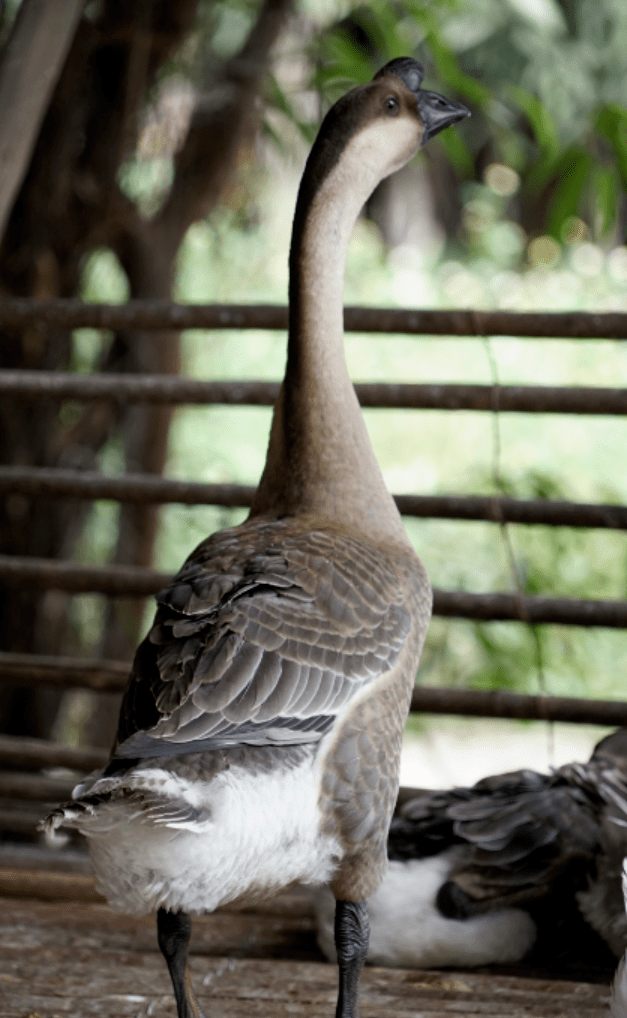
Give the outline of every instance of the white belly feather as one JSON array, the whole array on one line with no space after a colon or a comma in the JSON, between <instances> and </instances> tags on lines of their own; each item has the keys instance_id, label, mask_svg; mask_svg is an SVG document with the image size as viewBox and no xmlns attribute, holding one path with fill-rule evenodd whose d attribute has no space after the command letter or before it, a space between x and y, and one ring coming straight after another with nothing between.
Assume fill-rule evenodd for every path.
<instances>
[{"instance_id":1,"label":"white belly feather","mask_svg":"<svg viewBox=\"0 0 627 1018\"><path fill-rule=\"evenodd\" d=\"M343 854L337 840L321 835L318 805L318 774L311 756L295 767L255 773L235 765L206 782L188 781L163 770L158 764L137 772L132 785L186 802L203 812L207 819L156 822L140 810L129 809L129 799L121 798L99 804L93 814L72 816L68 806L64 823L78 828L87 838L100 890L115 909L128 913L141 914L161 908L197 912L211 911L222 904L246 895L268 896L295 881L328 882ZM99 781L89 788L89 796L99 792ZM102 779L108 784L117 779Z\"/></svg>"},{"instance_id":2,"label":"white belly feather","mask_svg":"<svg viewBox=\"0 0 627 1018\"><path fill-rule=\"evenodd\" d=\"M425 859L391 862L380 886L369 900L370 944L367 960L370 964L398 967L470 967L487 964L519 961L531 947L535 939L535 925L526 911L513 908L502 909L463 920L452 920L441 915L435 904L437 892L451 870L455 860L455 848ZM321 888L312 896L317 915L319 945L329 960L335 960L333 928L335 903L329 891Z\"/></svg>"}]
</instances>

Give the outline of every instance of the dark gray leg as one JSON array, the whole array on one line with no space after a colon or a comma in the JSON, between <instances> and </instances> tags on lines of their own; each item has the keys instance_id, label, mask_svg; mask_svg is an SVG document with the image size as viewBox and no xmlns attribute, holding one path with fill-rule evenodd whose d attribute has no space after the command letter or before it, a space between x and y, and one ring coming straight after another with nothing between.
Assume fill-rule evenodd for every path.
<instances>
[{"instance_id":1,"label":"dark gray leg","mask_svg":"<svg viewBox=\"0 0 627 1018\"><path fill-rule=\"evenodd\" d=\"M337 900L336 904L334 933L339 969L339 988L336 1018L359 1018L358 990L360 974L364 964L369 942L369 927L367 902L350 902Z\"/></svg>"},{"instance_id":2,"label":"dark gray leg","mask_svg":"<svg viewBox=\"0 0 627 1018\"><path fill-rule=\"evenodd\" d=\"M191 984L188 966L188 948L191 932L191 921L188 915L183 912L175 913L160 909L157 914L157 929L159 946L168 966L176 1001L179 1018L205 1018L196 1000Z\"/></svg>"}]
</instances>

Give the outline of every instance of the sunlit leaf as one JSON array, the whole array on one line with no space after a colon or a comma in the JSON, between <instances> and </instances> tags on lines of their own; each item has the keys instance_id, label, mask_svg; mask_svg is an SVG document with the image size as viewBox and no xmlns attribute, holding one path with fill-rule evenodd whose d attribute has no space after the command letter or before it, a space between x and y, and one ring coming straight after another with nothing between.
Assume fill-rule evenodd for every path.
<instances>
[{"instance_id":1,"label":"sunlit leaf","mask_svg":"<svg viewBox=\"0 0 627 1018\"><path fill-rule=\"evenodd\" d=\"M268 75L265 99L268 107L277 111L287 118L298 130L307 143L311 143L315 135L316 125L306 122L298 115L295 104L280 85L275 75ZM286 151L285 139L266 119L264 123L264 131L274 142L278 149L282 151Z\"/></svg>"},{"instance_id":2,"label":"sunlit leaf","mask_svg":"<svg viewBox=\"0 0 627 1018\"><path fill-rule=\"evenodd\" d=\"M460 95L480 107L488 104L491 100L491 94L489 90L477 81L463 73L453 51L443 43L440 34L432 30L428 35L427 43L433 56L438 75Z\"/></svg>"},{"instance_id":3,"label":"sunlit leaf","mask_svg":"<svg viewBox=\"0 0 627 1018\"><path fill-rule=\"evenodd\" d=\"M460 179L474 175L474 164L472 154L461 136L459 132L447 131L438 135L437 142L442 145L447 155L449 160L455 169Z\"/></svg>"},{"instance_id":4,"label":"sunlit leaf","mask_svg":"<svg viewBox=\"0 0 627 1018\"><path fill-rule=\"evenodd\" d=\"M615 145L616 139L622 128L627 128L627 110L618 104L614 103L610 103L601 107L598 112L594 121L594 125L597 130L602 133Z\"/></svg>"},{"instance_id":5,"label":"sunlit leaf","mask_svg":"<svg viewBox=\"0 0 627 1018\"><path fill-rule=\"evenodd\" d=\"M617 104L608 104L600 109L594 122L595 129L610 142L617 160L617 167L624 188L627 187L627 109Z\"/></svg>"},{"instance_id":6,"label":"sunlit leaf","mask_svg":"<svg viewBox=\"0 0 627 1018\"><path fill-rule=\"evenodd\" d=\"M511 84L507 89L507 96L526 116L530 123L539 144L547 153L555 154L559 151L560 145L556 127L547 109L538 98L519 86Z\"/></svg>"},{"instance_id":7,"label":"sunlit leaf","mask_svg":"<svg viewBox=\"0 0 627 1018\"><path fill-rule=\"evenodd\" d=\"M572 146L564 155L557 165L555 172L556 183L547 218L548 231L559 238L564 221L580 212L581 199L593 162L592 156L587 149L577 146Z\"/></svg>"},{"instance_id":8,"label":"sunlit leaf","mask_svg":"<svg viewBox=\"0 0 627 1018\"><path fill-rule=\"evenodd\" d=\"M607 233L615 223L618 212L618 183L615 168L597 166L592 168L590 184L601 218L601 229L603 233Z\"/></svg>"}]
</instances>

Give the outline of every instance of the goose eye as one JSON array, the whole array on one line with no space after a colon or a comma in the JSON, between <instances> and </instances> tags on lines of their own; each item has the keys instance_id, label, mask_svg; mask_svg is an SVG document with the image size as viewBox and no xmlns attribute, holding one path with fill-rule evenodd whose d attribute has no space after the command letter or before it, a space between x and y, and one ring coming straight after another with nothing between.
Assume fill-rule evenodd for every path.
<instances>
[{"instance_id":1,"label":"goose eye","mask_svg":"<svg viewBox=\"0 0 627 1018\"><path fill-rule=\"evenodd\" d=\"M399 101L393 96L389 96L385 99L384 104L385 110L388 115L393 116L397 115L400 109Z\"/></svg>"}]
</instances>

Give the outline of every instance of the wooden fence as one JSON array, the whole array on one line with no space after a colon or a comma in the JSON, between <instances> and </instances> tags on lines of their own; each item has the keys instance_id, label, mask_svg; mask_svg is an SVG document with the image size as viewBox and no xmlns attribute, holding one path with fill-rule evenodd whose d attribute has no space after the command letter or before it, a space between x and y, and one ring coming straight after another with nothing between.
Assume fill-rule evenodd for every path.
<instances>
[{"instance_id":1,"label":"wooden fence","mask_svg":"<svg viewBox=\"0 0 627 1018\"><path fill-rule=\"evenodd\" d=\"M134 329L144 331L192 329L286 329L287 308L275 306L183 306L154 302L130 302L125 305L86 305L76 301L41 302L13 299L0 302L0 327ZM178 377L115 375L90 376L58 372L0 370L0 395L30 399L203 404L271 405L279 389L277 383L196 381ZM540 338L587 339L627 339L627 314L477 312L473 311L422 311L346 308L345 323L347 331L450 337L503 335ZM618 388L437 384L363 384L355 386L362 406L374 407L600 415L627 415L627 391ZM249 506L254 489L240 484L203 484L142 475L111 477L89 472L0 465L0 492L25 496L233 506ZM627 506L515 499L496 496L424 495L395 495L401 513L416 517L627 530ZM62 765L80 774L104 760L100 750L72 750L56 744L0 737L0 768L14 769L0 774L0 824L16 830L32 830L35 815L42 811L31 804L57 800L69 791L71 779L53 779L37 771ZM412 705L413 711L492 717L529 718L610 725L627 724L627 701L602 701L430 687L416 687ZM627 601L532 597L517 593L481 594L435 590L435 615L480 620L515 620L525 624L554 624L627 629ZM0 582L8 586L144 597L159 590L169 578L153 570L119 566L88 567L76 563L2 555L0 559ZM0 653L0 681L57 688L118 692L124 687L128 666L126 662L94 661ZM19 817L9 804L19 800L23 806Z\"/></svg>"}]
</instances>

